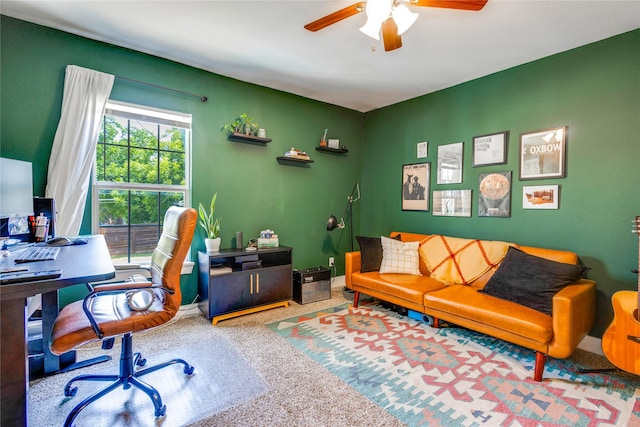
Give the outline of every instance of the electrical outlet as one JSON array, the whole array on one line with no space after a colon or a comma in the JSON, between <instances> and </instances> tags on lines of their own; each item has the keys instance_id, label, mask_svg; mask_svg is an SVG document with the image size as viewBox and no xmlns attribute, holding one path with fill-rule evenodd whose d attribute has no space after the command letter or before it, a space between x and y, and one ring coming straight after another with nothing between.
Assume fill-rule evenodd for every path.
<instances>
[{"instance_id":1,"label":"electrical outlet","mask_svg":"<svg viewBox=\"0 0 640 427\"><path fill-rule=\"evenodd\" d=\"M329 267L333 267L334 265L334 257L329 257L329 261L328 263Z\"/></svg>"}]
</instances>

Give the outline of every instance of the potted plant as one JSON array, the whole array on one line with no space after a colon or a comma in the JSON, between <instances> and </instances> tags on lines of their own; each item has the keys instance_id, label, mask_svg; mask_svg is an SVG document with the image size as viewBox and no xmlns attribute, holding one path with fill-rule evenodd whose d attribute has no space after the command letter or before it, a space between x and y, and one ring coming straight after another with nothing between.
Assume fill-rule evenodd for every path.
<instances>
[{"instance_id":1,"label":"potted plant","mask_svg":"<svg viewBox=\"0 0 640 427\"><path fill-rule=\"evenodd\" d=\"M245 113L240 114L240 119L245 134L250 135L254 135L257 130L259 126L258 123L255 122L253 118L247 117L249 116Z\"/></svg>"},{"instance_id":2,"label":"potted plant","mask_svg":"<svg viewBox=\"0 0 640 427\"><path fill-rule=\"evenodd\" d=\"M215 204L217 197L217 193L215 193L212 198L208 214L201 202L199 205L199 215L200 219L199 223L206 232L205 245L207 252L214 252L219 251L220 245L220 228L221 218L214 218Z\"/></svg>"},{"instance_id":3,"label":"potted plant","mask_svg":"<svg viewBox=\"0 0 640 427\"><path fill-rule=\"evenodd\" d=\"M242 128L242 124L239 119L237 119L232 122L224 125L223 130L227 131L229 135L233 134L234 133L240 132L241 128Z\"/></svg>"},{"instance_id":4,"label":"potted plant","mask_svg":"<svg viewBox=\"0 0 640 427\"><path fill-rule=\"evenodd\" d=\"M223 130L227 131L230 135L234 133L243 133L247 135L254 135L259 127L258 123L255 122L253 118L249 117L246 113L242 113L241 115L232 122L223 126Z\"/></svg>"}]
</instances>

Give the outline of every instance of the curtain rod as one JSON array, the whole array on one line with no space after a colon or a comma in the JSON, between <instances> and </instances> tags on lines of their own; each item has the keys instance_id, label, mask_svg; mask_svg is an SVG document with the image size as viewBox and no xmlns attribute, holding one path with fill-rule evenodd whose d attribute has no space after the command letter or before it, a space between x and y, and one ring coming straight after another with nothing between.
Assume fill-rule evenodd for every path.
<instances>
[{"instance_id":1,"label":"curtain rod","mask_svg":"<svg viewBox=\"0 0 640 427\"><path fill-rule=\"evenodd\" d=\"M199 98L203 103L208 100L207 96L195 94L166 87L149 83L136 80L118 76L115 76L116 79L129 82L138 84L152 87L163 90L181 94L185 95Z\"/></svg>"}]
</instances>

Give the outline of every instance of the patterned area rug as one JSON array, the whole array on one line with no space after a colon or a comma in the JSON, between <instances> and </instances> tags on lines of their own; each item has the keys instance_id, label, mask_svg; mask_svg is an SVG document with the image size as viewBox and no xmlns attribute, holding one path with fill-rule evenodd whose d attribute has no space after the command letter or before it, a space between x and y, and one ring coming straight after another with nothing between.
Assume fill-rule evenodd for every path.
<instances>
[{"instance_id":1,"label":"patterned area rug","mask_svg":"<svg viewBox=\"0 0 640 427\"><path fill-rule=\"evenodd\" d=\"M612 374L581 374L576 363L569 360L548 359L543 382L532 381L534 352L461 328L450 327L435 329L415 320L402 316L376 305L362 306L356 309L343 305L335 308L281 321L267 326L311 358L406 424L414 426L640 426L640 382Z\"/></svg>"}]
</instances>

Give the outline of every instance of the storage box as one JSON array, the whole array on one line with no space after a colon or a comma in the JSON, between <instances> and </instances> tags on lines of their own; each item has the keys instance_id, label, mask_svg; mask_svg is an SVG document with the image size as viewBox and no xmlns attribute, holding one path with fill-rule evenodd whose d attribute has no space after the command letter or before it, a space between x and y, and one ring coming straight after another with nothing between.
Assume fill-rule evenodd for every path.
<instances>
[{"instance_id":1,"label":"storage box","mask_svg":"<svg viewBox=\"0 0 640 427\"><path fill-rule=\"evenodd\" d=\"M330 299L331 295L331 275L330 270L324 267L316 267L303 270L293 270L293 298L297 303L302 304Z\"/></svg>"},{"instance_id":2,"label":"storage box","mask_svg":"<svg viewBox=\"0 0 640 427\"><path fill-rule=\"evenodd\" d=\"M271 237L273 238L258 238L258 247L259 249L266 248L275 248L279 247L279 240L276 236L276 238Z\"/></svg>"}]
</instances>

